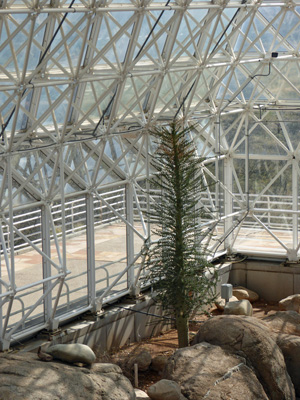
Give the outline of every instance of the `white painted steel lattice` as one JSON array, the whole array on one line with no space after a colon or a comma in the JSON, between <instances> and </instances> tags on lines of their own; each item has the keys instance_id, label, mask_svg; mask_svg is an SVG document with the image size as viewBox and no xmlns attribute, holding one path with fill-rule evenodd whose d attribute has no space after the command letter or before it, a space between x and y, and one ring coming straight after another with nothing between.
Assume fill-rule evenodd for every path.
<instances>
[{"instance_id":1,"label":"white painted steel lattice","mask_svg":"<svg viewBox=\"0 0 300 400\"><path fill-rule=\"evenodd\" d=\"M202 199L209 216L202 226L215 234L207 245L215 257L222 252L275 256L297 262L300 246L298 229L300 72L299 57L300 35L300 1L201 1L169 0L165 2L146 0L116 1L0 0L0 209L1 277L0 281L1 339L2 350L12 343L44 328L55 329L59 323L86 311L97 311L106 302L135 290L140 272L141 248L150 231L145 212L155 198L146 194L147 179L155 170L150 158L154 148L148 133L150 126L166 123L176 117L193 126L192 134L199 156L204 157L203 174L209 186Z\"/></svg>"}]
</instances>

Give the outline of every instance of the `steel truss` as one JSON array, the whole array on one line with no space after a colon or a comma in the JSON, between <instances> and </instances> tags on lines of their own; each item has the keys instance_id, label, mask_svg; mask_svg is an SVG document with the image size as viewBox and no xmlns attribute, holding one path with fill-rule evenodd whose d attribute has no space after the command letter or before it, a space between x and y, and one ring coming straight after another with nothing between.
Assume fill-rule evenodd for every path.
<instances>
[{"instance_id":1,"label":"steel truss","mask_svg":"<svg viewBox=\"0 0 300 400\"><path fill-rule=\"evenodd\" d=\"M60 323L86 311L99 312L103 304L127 293L136 293L143 260L141 250L152 229L145 215L156 195L149 195L147 177L156 172L150 158L155 149L149 133L152 126L167 123L175 117L193 127L191 134L199 155L203 160L203 178L209 184L202 201L209 217L202 222L204 231L214 233L206 244L213 256L226 252L281 257L293 262L298 261L300 247L298 223L299 209L299 128L300 88L299 84L300 1L201 1L169 0L165 2L146 0L109 1L1 0L0 5L0 118L0 212L1 274L0 279L1 347L6 350L10 344L44 328L54 331ZM124 228L124 248L118 257L98 265L96 259L96 231L116 221ZM70 260L68 249L70 239L81 233L85 256L77 270ZM29 248L39 259L34 275L19 265L19 255Z\"/></svg>"}]
</instances>

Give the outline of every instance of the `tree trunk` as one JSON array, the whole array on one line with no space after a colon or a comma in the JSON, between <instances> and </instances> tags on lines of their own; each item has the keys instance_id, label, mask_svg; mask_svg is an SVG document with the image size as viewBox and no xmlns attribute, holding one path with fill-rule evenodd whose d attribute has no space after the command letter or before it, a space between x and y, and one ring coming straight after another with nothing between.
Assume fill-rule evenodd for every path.
<instances>
[{"instance_id":1,"label":"tree trunk","mask_svg":"<svg viewBox=\"0 0 300 400\"><path fill-rule=\"evenodd\" d=\"M188 322L188 318L181 316L176 316L176 325L178 336L178 344L179 348L186 347L188 347L189 343L189 333Z\"/></svg>"}]
</instances>

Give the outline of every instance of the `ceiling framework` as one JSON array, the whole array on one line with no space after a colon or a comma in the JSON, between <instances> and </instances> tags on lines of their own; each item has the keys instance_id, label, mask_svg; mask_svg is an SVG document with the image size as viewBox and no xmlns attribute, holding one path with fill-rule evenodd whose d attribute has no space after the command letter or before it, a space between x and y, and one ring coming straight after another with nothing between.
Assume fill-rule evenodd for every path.
<instances>
[{"instance_id":1,"label":"ceiling framework","mask_svg":"<svg viewBox=\"0 0 300 400\"><path fill-rule=\"evenodd\" d=\"M0 285L1 349L41 329L55 329L64 321L87 310L98 312L106 301L136 290L142 263L142 246L152 230L144 213L155 199L155 193L149 194L147 178L156 172L150 158L155 149L149 132L154 125L166 124L176 118L192 128L191 136L203 163L203 179L209 184L201 199L209 217L202 222L204 231L214 233L205 244L213 257L225 252L283 258L296 263L299 259L299 149L300 67L299 58L300 36L300 1L203 1L169 0L165 2L146 0L106 1L0 0L0 218L1 268ZM97 230L113 223L121 230L110 231L121 242L115 245L119 252L110 256L107 248L98 248ZM75 260L70 249L79 234L83 253ZM24 249L31 250L34 273L22 253Z\"/></svg>"}]
</instances>

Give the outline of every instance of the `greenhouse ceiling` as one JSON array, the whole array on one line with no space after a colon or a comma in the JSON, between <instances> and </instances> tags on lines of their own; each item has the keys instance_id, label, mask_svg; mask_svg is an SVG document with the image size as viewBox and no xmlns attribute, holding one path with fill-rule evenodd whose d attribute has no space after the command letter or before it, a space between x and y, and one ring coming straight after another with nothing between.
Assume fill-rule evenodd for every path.
<instances>
[{"instance_id":1,"label":"greenhouse ceiling","mask_svg":"<svg viewBox=\"0 0 300 400\"><path fill-rule=\"evenodd\" d=\"M60 322L87 310L99 310L106 300L128 292L138 284L141 250L152 229L144 213L155 199L155 193L149 194L147 179L156 171L151 158L155 149L150 133L152 128L176 119L189 126L199 157L203 158L203 178L208 185L202 199L208 218L202 222L207 232L214 233L205 244L213 258L225 253L280 258L298 262L300 245L298 229L299 203L300 69L299 58L300 36L300 1L133 1L70 1L0 0L0 172L1 314L1 348L7 348L10 342L42 328L55 329ZM118 225L120 253L103 257L109 250L97 247L96 230ZM79 234L84 235L84 255L76 263L67 247ZM26 257L18 259L25 250L31 250L34 273L22 266Z\"/></svg>"}]
</instances>

